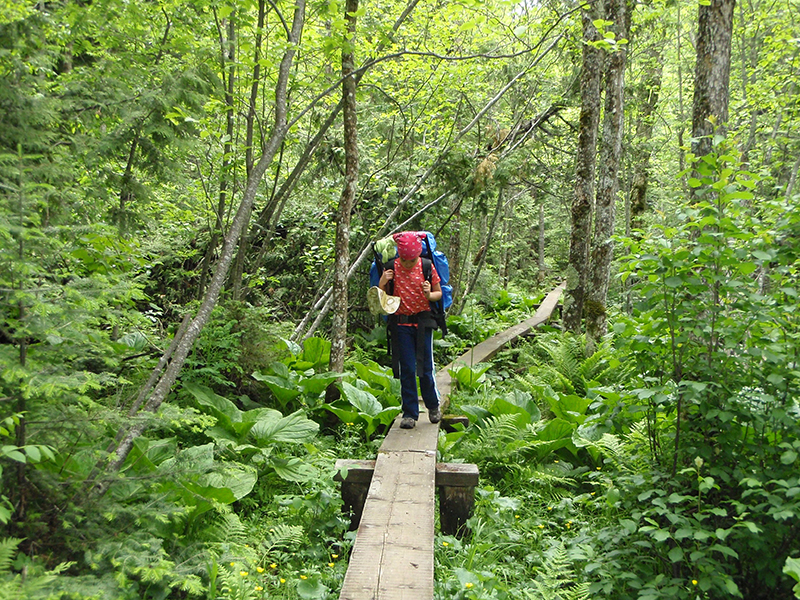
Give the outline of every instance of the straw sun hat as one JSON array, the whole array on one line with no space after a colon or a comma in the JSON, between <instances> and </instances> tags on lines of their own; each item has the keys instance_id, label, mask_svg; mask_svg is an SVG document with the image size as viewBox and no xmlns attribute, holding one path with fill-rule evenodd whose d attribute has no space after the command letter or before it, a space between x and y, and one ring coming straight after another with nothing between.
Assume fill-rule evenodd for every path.
<instances>
[{"instance_id":1,"label":"straw sun hat","mask_svg":"<svg viewBox=\"0 0 800 600\"><path fill-rule=\"evenodd\" d=\"M370 312L374 315L384 315L396 313L400 305L400 297L396 296L391 296L376 286L372 286L367 293L367 300Z\"/></svg>"}]
</instances>

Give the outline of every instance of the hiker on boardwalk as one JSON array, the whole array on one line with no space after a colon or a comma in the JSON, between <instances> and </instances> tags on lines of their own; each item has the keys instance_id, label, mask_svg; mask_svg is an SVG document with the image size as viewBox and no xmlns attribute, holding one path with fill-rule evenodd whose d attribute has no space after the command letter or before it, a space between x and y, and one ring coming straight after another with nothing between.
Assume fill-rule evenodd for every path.
<instances>
[{"instance_id":1,"label":"hiker on boardwalk","mask_svg":"<svg viewBox=\"0 0 800 600\"><path fill-rule=\"evenodd\" d=\"M401 383L402 411L401 428L410 429L414 427L419 416L419 401L417 391L417 375L419 380L421 394L431 423L438 423L441 419L440 399L435 383L435 371L433 359L433 331L438 325L431 312L430 303L440 300L442 296L439 276L430 260L430 279L426 279L423 269L422 246L418 232L403 232L394 235L398 256L382 273L378 286L383 291L400 298L400 305L397 311L389 317L389 328L392 341L392 351L399 363L399 376Z\"/></svg>"}]
</instances>

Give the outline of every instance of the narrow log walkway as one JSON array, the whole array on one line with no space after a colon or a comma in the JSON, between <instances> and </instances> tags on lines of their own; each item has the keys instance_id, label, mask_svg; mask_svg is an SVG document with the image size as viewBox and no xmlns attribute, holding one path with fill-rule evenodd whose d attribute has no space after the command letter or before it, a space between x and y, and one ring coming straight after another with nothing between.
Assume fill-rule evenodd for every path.
<instances>
[{"instance_id":1,"label":"narrow log walkway","mask_svg":"<svg viewBox=\"0 0 800 600\"><path fill-rule=\"evenodd\" d=\"M378 453L368 490L356 538L340 595L340 600L432 600L434 591L434 518L437 471L436 458L439 426L428 422L425 410L423 405L417 427L411 430L400 430L398 417L389 431ZM463 365L473 365L491 358L506 344L547 320L556 306L564 288L563 284L549 293L533 317L481 343L436 374L437 386L445 407L451 388L450 369Z\"/></svg>"}]
</instances>

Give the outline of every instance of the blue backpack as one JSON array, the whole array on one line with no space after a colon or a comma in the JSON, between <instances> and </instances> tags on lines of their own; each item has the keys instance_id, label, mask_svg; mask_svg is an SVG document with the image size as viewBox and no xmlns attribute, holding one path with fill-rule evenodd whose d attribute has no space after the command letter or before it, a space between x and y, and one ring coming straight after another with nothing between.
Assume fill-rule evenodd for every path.
<instances>
[{"instance_id":1,"label":"blue backpack","mask_svg":"<svg viewBox=\"0 0 800 600\"><path fill-rule=\"evenodd\" d=\"M445 318L445 312L453 303L453 289L449 282L450 273L448 260L445 254L437 249L437 244L433 234L426 231L420 231L422 245L423 273L426 280L430 281L432 276L430 264L434 265L440 278L440 285L442 292L441 300L431 303L431 310L443 334L447 333ZM384 261L382 256L377 251L373 242L373 251L375 258L370 269L370 286L378 285L383 269L392 267L394 258Z\"/></svg>"}]
</instances>

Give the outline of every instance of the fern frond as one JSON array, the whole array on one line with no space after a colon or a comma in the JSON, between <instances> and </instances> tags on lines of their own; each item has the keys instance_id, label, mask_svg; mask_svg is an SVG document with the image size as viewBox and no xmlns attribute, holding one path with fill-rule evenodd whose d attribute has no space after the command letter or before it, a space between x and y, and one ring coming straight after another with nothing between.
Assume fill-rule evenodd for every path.
<instances>
[{"instance_id":1,"label":"fern frond","mask_svg":"<svg viewBox=\"0 0 800 600\"><path fill-rule=\"evenodd\" d=\"M211 543L234 543L245 544L250 538L249 533L237 515L233 513L219 514L217 517L204 531L201 537Z\"/></svg>"},{"instance_id":2,"label":"fern frond","mask_svg":"<svg viewBox=\"0 0 800 600\"><path fill-rule=\"evenodd\" d=\"M576 575L563 543L559 541L545 552L546 560L532 582L536 593L529 596L538 600L588 600L589 583L576 582Z\"/></svg>"},{"instance_id":3,"label":"fern frond","mask_svg":"<svg viewBox=\"0 0 800 600\"><path fill-rule=\"evenodd\" d=\"M296 549L304 543L306 539L305 532L302 527L283 524L277 524L269 529L268 535L266 535L262 545L267 553L278 550L291 551Z\"/></svg>"},{"instance_id":4,"label":"fern frond","mask_svg":"<svg viewBox=\"0 0 800 600\"><path fill-rule=\"evenodd\" d=\"M22 542L22 539L14 538L2 538L0 541L0 575L4 575L10 573L11 564L12 560L16 553L18 545Z\"/></svg>"}]
</instances>

